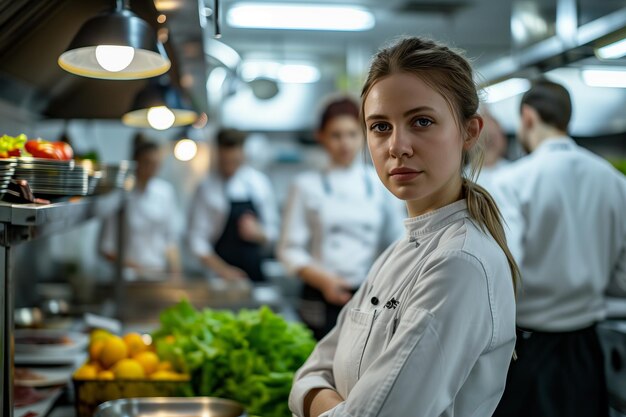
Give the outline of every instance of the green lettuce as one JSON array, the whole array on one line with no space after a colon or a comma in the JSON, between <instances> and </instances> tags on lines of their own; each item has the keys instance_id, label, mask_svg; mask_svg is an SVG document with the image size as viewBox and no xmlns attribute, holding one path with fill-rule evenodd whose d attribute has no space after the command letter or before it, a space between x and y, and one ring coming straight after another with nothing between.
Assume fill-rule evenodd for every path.
<instances>
[{"instance_id":1,"label":"green lettuce","mask_svg":"<svg viewBox=\"0 0 626 417\"><path fill-rule=\"evenodd\" d=\"M250 414L266 417L290 417L287 401L295 371L301 366L312 351L315 345L311 332L300 323L289 323L266 307L255 310L242 310L237 314L227 311L206 309L198 312L188 301L184 300L163 312L160 318L161 326L153 335L159 356L164 360L170 361L176 370L189 373L194 396L214 396L232 399L244 404Z\"/></svg>"}]
</instances>

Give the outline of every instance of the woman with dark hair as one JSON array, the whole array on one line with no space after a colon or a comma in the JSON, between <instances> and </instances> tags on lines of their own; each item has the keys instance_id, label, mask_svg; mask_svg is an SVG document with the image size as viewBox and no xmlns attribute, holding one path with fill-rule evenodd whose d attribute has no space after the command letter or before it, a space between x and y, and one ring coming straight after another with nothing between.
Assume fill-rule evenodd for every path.
<instances>
[{"instance_id":1,"label":"woman with dark hair","mask_svg":"<svg viewBox=\"0 0 626 417\"><path fill-rule=\"evenodd\" d=\"M156 177L161 165L162 156L159 146L138 133L133 142L133 158L136 164L135 186L128 198L125 215L126 220L125 235L125 254L124 264L131 272L128 278L134 277L144 279L163 279L162 272L179 274L180 270L180 260L178 248L177 213L176 195L173 187L169 182ZM111 261L117 259L116 232L116 218L110 218L104 221L100 250L104 257Z\"/></svg>"},{"instance_id":2,"label":"woman with dark hair","mask_svg":"<svg viewBox=\"0 0 626 417\"><path fill-rule=\"evenodd\" d=\"M504 390L508 366L512 358L515 341L515 286L519 272L507 245L498 209L490 195L465 175L464 166L470 162L474 176L480 160L476 146L483 124L482 118L477 112L479 103L471 66L463 56L447 47L422 38L408 38L378 52L372 63L362 93L362 124L365 128L367 143L378 176L387 189L406 203L409 218L405 220L405 236L381 255L372 267L367 280L341 312L336 326L317 346L302 368L296 374L289 401L291 411L299 417L441 417L488 417L493 413Z\"/></svg>"},{"instance_id":3,"label":"woman with dark hair","mask_svg":"<svg viewBox=\"0 0 626 417\"><path fill-rule=\"evenodd\" d=\"M349 300L364 280L373 261L387 246L401 236L402 230L401 220L402 212L401 205L380 184L373 169L358 158L364 142L359 120L359 109L355 102L348 98L341 98L328 103L322 113L316 137L329 157L330 164L325 170L306 172L296 177L290 190L283 223L283 229L277 251L278 256L289 272L303 280L304 286L299 311L302 319L314 332L315 337L320 339L334 326L341 307Z\"/></svg>"}]
</instances>

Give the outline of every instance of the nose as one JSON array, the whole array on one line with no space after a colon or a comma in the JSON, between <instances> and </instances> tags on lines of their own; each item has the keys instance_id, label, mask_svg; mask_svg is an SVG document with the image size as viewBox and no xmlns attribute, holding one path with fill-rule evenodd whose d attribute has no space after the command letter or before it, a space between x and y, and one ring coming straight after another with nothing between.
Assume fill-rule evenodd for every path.
<instances>
[{"instance_id":1,"label":"nose","mask_svg":"<svg viewBox=\"0 0 626 417\"><path fill-rule=\"evenodd\" d=\"M410 141L407 135L400 129L394 129L391 135L389 145L389 152L392 157L399 159L412 156L413 152L412 146Z\"/></svg>"}]
</instances>

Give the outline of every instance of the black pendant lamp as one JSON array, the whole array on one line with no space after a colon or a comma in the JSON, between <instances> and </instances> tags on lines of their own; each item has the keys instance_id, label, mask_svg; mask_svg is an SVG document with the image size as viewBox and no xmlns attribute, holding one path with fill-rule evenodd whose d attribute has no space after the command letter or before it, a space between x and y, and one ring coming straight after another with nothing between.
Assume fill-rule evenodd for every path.
<instances>
[{"instance_id":1,"label":"black pendant lamp","mask_svg":"<svg viewBox=\"0 0 626 417\"><path fill-rule=\"evenodd\" d=\"M171 85L158 82L150 82L147 87L139 92L136 97L130 111L122 117L122 122L127 125L134 127L150 127L159 130L164 130L171 127L188 125L194 123L198 117L197 113L184 104L183 100L179 92Z\"/></svg>"},{"instance_id":2,"label":"black pendant lamp","mask_svg":"<svg viewBox=\"0 0 626 417\"><path fill-rule=\"evenodd\" d=\"M163 46L157 39L155 32L150 25L124 6L124 1L117 0L115 9L98 15L85 22L78 32L65 52L59 57L58 62L61 67L70 73L91 78L124 80L148 78L160 75L168 71L171 65Z\"/></svg>"}]
</instances>

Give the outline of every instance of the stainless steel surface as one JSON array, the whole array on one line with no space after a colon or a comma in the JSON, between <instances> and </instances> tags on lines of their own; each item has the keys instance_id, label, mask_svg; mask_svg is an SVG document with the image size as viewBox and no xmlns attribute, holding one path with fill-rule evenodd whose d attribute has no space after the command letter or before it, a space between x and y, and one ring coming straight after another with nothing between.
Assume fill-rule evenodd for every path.
<instances>
[{"instance_id":1,"label":"stainless steel surface","mask_svg":"<svg viewBox=\"0 0 626 417\"><path fill-rule=\"evenodd\" d=\"M543 61L565 54L570 49L583 46L612 33L626 26L626 7L601 18L580 26L577 31L573 42L566 44L557 36L547 39L514 54L502 57L478 68L478 72L487 83L509 77Z\"/></svg>"},{"instance_id":2,"label":"stainless steel surface","mask_svg":"<svg viewBox=\"0 0 626 417\"><path fill-rule=\"evenodd\" d=\"M3 279L0 280L0 358L2 373L0 377L0 412L3 417L13 417L13 370L14 359L13 338L13 331L14 325L13 320L14 290L12 277L10 273L10 263L11 247L0 246L0 271L3 275Z\"/></svg>"},{"instance_id":3,"label":"stainless steel surface","mask_svg":"<svg viewBox=\"0 0 626 417\"><path fill-rule=\"evenodd\" d=\"M125 399L115 400L104 403L99 406L94 415L96 417L154 417L158 416L177 417L243 417L247 415L244 408L238 403L234 401L218 398L206 397L184 398L176 398L157 397L153 398L145 398Z\"/></svg>"},{"instance_id":4,"label":"stainless steel surface","mask_svg":"<svg viewBox=\"0 0 626 417\"><path fill-rule=\"evenodd\" d=\"M108 194L96 197L83 198L77 201L52 204L48 205L0 203L0 368L2 372L0 379L0 415L7 417L13 417L13 375L14 357L13 344L14 316L14 283L11 271L11 264L12 246L19 243L30 240L48 233L64 231L88 219L103 216L113 215L119 210L126 198L126 192L119 190ZM120 247L122 253L124 248Z\"/></svg>"}]
</instances>

